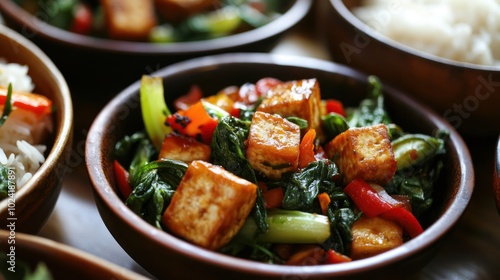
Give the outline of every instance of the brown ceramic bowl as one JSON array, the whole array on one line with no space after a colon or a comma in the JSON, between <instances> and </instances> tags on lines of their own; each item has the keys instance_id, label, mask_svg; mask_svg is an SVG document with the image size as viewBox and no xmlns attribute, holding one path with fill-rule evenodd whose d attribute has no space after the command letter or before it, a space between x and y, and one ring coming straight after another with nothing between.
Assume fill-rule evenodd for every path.
<instances>
[{"instance_id":1,"label":"brown ceramic bowl","mask_svg":"<svg viewBox=\"0 0 500 280\"><path fill-rule=\"evenodd\" d=\"M267 25L250 31L226 37L209 40L166 44L159 44L101 39L80 35L51 26L33 16L18 6L11 0L0 1L0 10L4 15L6 23L14 29L37 43L53 60L65 75L70 85L85 86L91 84L98 84L103 87L110 78L120 77L120 82L113 81L118 84L120 89L133 82L137 76L153 72L169 64L190 58L211 54L238 51L269 51L277 42L281 36L303 19L312 7L312 0L283 0L285 9L281 11L282 15ZM85 73L93 74L91 80Z\"/></svg>"},{"instance_id":2,"label":"brown ceramic bowl","mask_svg":"<svg viewBox=\"0 0 500 280\"><path fill-rule=\"evenodd\" d=\"M102 259L98 258L87 253L57 242L44 238L33 235L0 230L0 252L7 255L7 262L2 263L0 267L8 269L13 264L15 264L16 273L8 270L0 270L0 276L5 272L4 279L19 279L12 276L21 273L21 265L25 264L29 266L32 272L38 264L43 263L51 274L53 280L64 279L80 279L84 280L93 279L107 280L111 279L122 280L128 279L132 280L149 279L143 276ZM15 244L13 263L9 263L11 259L12 252L8 240L16 240Z\"/></svg>"},{"instance_id":3,"label":"brown ceramic bowl","mask_svg":"<svg viewBox=\"0 0 500 280\"><path fill-rule=\"evenodd\" d=\"M240 259L200 248L153 227L131 211L120 198L116 191L112 165L114 144L121 138L143 128L139 103L139 80L120 93L103 108L90 128L86 145L86 162L98 210L109 231L130 256L155 276L166 279L324 279L360 276L379 277L400 276L422 267L430 259L434 251L450 232L468 205L474 187L474 173L468 149L455 129L426 107L390 87L385 88L387 106L394 120L408 131L431 134L437 129L446 129L451 133L446 145L448 151L445 168L433 208L422 222L426 231L416 238L393 250L374 257L345 264L302 267L272 265ZM173 99L187 92L192 84L198 84L204 92L213 93L229 85L241 85L246 82L254 82L261 77L274 77L284 80L314 78L319 80L323 98L338 98L348 106L354 106L366 96L367 76L350 68L329 62L309 58L259 54L238 53L205 57L174 64L154 74L162 77L168 93L166 97L171 108Z\"/></svg>"},{"instance_id":4,"label":"brown ceramic bowl","mask_svg":"<svg viewBox=\"0 0 500 280\"><path fill-rule=\"evenodd\" d=\"M37 233L45 223L51 214L61 189L61 183L66 167L66 161L70 153L72 138L73 112L71 95L65 80L59 70L43 52L31 42L16 32L0 24L0 56L10 62L29 66L29 73L35 86L34 92L45 95L51 99L55 108L54 119L54 129L52 137L47 142L46 160L32 177L15 195L15 210L14 215L16 232ZM0 204L0 212L1 228L6 228L9 223L8 218L13 218L9 214L9 200L2 200Z\"/></svg>"},{"instance_id":5,"label":"brown ceramic bowl","mask_svg":"<svg viewBox=\"0 0 500 280\"><path fill-rule=\"evenodd\" d=\"M458 62L442 58L419 51L387 38L374 30L360 20L351 12L352 8L360 5L361 1L330 0L323 4L321 22L318 26L334 61L345 64L365 72L375 74L387 83L400 89L422 102L427 104L461 133L477 136L496 135L500 129L500 111L497 106L500 102L500 66L484 66Z\"/></svg>"}]
</instances>

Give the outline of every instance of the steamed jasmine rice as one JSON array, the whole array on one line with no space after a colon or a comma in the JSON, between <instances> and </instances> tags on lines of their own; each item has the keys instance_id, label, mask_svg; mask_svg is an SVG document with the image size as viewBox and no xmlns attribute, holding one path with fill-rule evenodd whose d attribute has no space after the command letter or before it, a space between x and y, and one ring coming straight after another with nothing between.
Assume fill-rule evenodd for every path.
<instances>
[{"instance_id":1,"label":"steamed jasmine rice","mask_svg":"<svg viewBox=\"0 0 500 280\"><path fill-rule=\"evenodd\" d=\"M15 168L17 189L22 187L32 176L39 168L45 160L44 153L46 149L46 145L38 145L46 134L52 130L52 123L50 120L49 115L40 117L40 115L30 111L13 108L5 123L0 128L0 165ZM12 83L13 91L30 92L35 88L28 74L28 67L14 63L10 63L0 60L0 87L8 87L9 83ZM0 116L3 112L4 106L0 104ZM1 184L2 178L0 179Z\"/></svg>"},{"instance_id":2,"label":"steamed jasmine rice","mask_svg":"<svg viewBox=\"0 0 500 280\"><path fill-rule=\"evenodd\" d=\"M394 40L411 47L431 54L453 60L475 64L495 66L500 65L500 0L476 0L472 1L466 0L364 0L363 5L353 10L354 14L361 20L380 33Z\"/></svg>"}]
</instances>

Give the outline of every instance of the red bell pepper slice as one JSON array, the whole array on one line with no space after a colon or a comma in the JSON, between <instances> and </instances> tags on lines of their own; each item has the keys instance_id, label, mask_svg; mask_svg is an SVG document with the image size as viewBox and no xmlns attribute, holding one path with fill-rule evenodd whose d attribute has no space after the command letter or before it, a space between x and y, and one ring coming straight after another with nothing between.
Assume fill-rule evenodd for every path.
<instances>
[{"instance_id":1,"label":"red bell pepper slice","mask_svg":"<svg viewBox=\"0 0 500 280\"><path fill-rule=\"evenodd\" d=\"M132 190L131 185L130 185L128 180L129 174L127 170L116 160L114 160L114 166L113 164L114 170L115 178L117 185L119 191L123 198L126 199L129 197L132 192Z\"/></svg>"},{"instance_id":2,"label":"red bell pepper slice","mask_svg":"<svg viewBox=\"0 0 500 280\"><path fill-rule=\"evenodd\" d=\"M391 204L368 183L361 179L355 179L344 188L344 192L353 200L356 205L366 216L371 217L379 216L382 218L398 223L409 236L413 238L423 232L423 229L419 222L413 214L403 206L403 203L397 203Z\"/></svg>"},{"instance_id":3,"label":"red bell pepper slice","mask_svg":"<svg viewBox=\"0 0 500 280\"><path fill-rule=\"evenodd\" d=\"M353 260L349 257L345 255L339 253L331 249L329 249L326 253L325 265L326 264L335 264L349 262Z\"/></svg>"},{"instance_id":4,"label":"red bell pepper slice","mask_svg":"<svg viewBox=\"0 0 500 280\"><path fill-rule=\"evenodd\" d=\"M380 194L372 187L368 183L363 180L358 178L352 181L344 188L344 192L353 200L356 205L366 216L370 217L374 217L379 215L395 207L395 206L391 204L384 200Z\"/></svg>"},{"instance_id":5,"label":"red bell pepper slice","mask_svg":"<svg viewBox=\"0 0 500 280\"><path fill-rule=\"evenodd\" d=\"M417 236L423 232L423 229L419 222L416 218L410 211L403 207L398 207L390 210L381 214L380 217L389 220L393 221L397 223L402 226L405 232L407 232L410 237L413 238Z\"/></svg>"},{"instance_id":6,"label":"red bell pepper slice","mask_svg":"<svg viewBox=\"0 0 500 280\"><path fill-rule=\"evenodd\" d=\"M327 114L330 113L336 113L346 117L346 113L343 105L342 102L339 101L334 99L330 99L326 100L326 110Z\"/></svg>"},{"instance_id":7,"label":"red bell pepper slice","mask_svg":"<svg viewBox=\"0 0 500 280\"><path fill-rule=\"evenodd\" d=\"M45 96L33 93L29 93L16 91L13 91L11 97L11 102L13 106L22 109L33 112L39 115L50 114L52 110L52 101ZM8 89L0 86L0 105L4 105L7 99L7 95Z\"/></svg>"},{"instance_id":8,"label":"red bell pepper slice","mask_svg":"<svg viewBox=\"0 0 500 280\"><path fill-rule=\"evenodd\" d=\"M202 90L196 85L192 85L188 93L185 94L181 96L174 100L174 108L176 108L176 110L186 110L192 105L199 101L203 96Z\"/></svg>"},{"instance_id":9,"label":"red bell pepper slice","mask_svg":"<svg viewBox=\"0 0 500 280\"><path fill-rule=\"evenodd\" d=\"M78 3L75 7L74 14L74 18L70 28L71 31L76 33L85 35L90 33L92 28L93 18L92 12L89 6L85 4L82 3Z\"/></svg>"}]
</instances>

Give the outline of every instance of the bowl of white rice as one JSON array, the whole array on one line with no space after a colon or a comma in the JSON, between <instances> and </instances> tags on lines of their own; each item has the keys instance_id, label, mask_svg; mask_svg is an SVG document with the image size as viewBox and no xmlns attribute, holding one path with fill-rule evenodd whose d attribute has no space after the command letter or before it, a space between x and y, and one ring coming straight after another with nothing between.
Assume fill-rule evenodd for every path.
<instances>
[{"instance_id":1,"label":"bowl of white rice","mask_svg":"<svg viewBox=\"0 0 500 280\"><path fill-rule=\"evenodd\" d=\"M64 77L48 57L34 44L16 32L0 24L0 222L0 227L14 232L37 233L43 226L52 212L61 189L61 184L67 165L67 160L71 150L73 117L71 96Z\"/></svg>"},{"instance_id":2,"label":"bowl of white rice","mask_svg":"<svg viewBox=\"0 0 500 280\"><path fill-rule=\"evenodd\" d=\"M500 111L497 106L500 102L500 0L480 0L474 1L458 0L331 0L323 3L319 28L324 37L333 60L378 76L388 83L410 94L430 106L461 133L466 135L483 136L496 135L500 129Z\"/></svg>"}]
</instances>

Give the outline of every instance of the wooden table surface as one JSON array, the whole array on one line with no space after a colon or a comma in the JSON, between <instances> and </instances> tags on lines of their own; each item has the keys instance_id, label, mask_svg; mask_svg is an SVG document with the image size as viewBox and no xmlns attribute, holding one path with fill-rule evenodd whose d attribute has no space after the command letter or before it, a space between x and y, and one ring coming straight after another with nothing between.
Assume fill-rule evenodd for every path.
<instances>
[{"instance_id":1,"label":"wooden table surface","mask_svg":"<svg viewBox=\"0 0 500 280\"><path fill-rule=\"evenodd\" d=\"M465 137L473 158L476 182L474 193L469 206L457 224L454 232L430 262L413 278L418 279L500 279L500 216L495 206L492 186L494 153L497 136L479 139ZM129 257L110 234L101 219L94 202L84 160L85 137L92 121L102 107L108 102L112 95L105 95L97 100L96 94L90 95L70 85L74 103L75 121L73 150L68 171L63 182L63 188L54 212L47 224L40 233L41 236L69 245L150 277L148 273ZM331 59L310 28L313 21L308 19L289 32L272 51L272 53L299 55Z\"/></svg>"}]
</instances>

